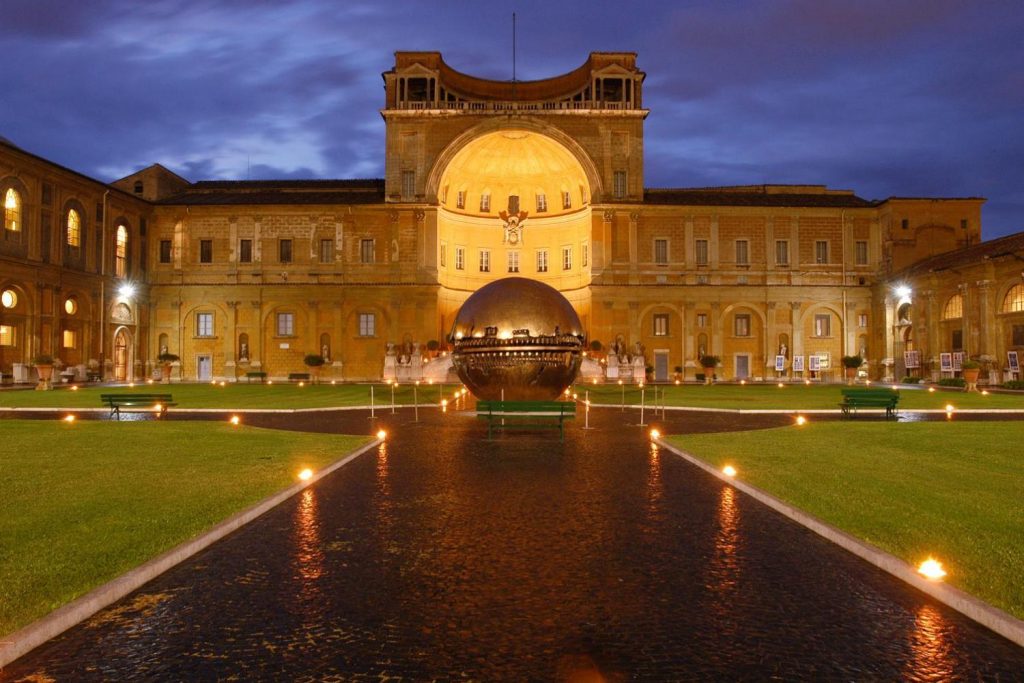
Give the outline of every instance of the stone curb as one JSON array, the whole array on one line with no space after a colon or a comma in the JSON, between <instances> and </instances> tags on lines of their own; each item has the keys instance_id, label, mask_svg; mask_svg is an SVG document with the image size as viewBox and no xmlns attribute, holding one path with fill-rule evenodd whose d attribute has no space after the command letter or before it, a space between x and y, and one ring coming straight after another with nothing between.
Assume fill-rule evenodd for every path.
<instances>
[{"instance_id":1,"label":"stone curb","mask_svg":"<svg viewBox=\"0 0 1024 683\"><path fill-rule=\"evenodd\" d=\"M167 414L212 413L233 413L244 414L248 413L289 414L301 413L366 410L372 410L370 405L363 406L345 406L323 407L291 409L278 409L190 408L167 409ZM0 407L0 412L9 412L13 413L22 412L100 413L110 413L109 408L39 407ZM372 409L377 412L391 409L390 404L375 404ZM431 403L421 403L417 406L422 409L439 408L439 404ZM396 404L394 409L406 408L410 409L414 408L414 404Z\"/></svg>"},{"instance_id":2,"label":"stone curb","mask_svg":"<svg viewBox=\"0 0 1024 683\"><path fill-rule=\"evenodd\" d=\"M727 476L714 467L687 452L668 444L662 438L654 438L654 442L737 489L833 543L867 561L877 567L1020 646L1024 646L1024 621L980 600L969 594L945 583L930 581L919 574L916 569L902 560L837 528L830 525L809 514L754 486Z\"/></svg>"},{"instance_id":3,"label":"stone curb","mask_svg":"<svg viewBox=\"0 0 1024 683\"><path fill-rule=\"evenodd\" d=\"M741 409L677 406L665 406L665 411L680 411L737 414L741 415L760 414L805 415L820 414L839 415L843 412L839 409ZM978 408L958 409L953 410L953 415L960 414L1024 414L1024 409L1004 409L996 408L990 409ZM945 409L901 409L899 414L947 414ZM864 414L885 415L885 409L866 408L858 410L858 414ZM621 408L621 404L601 403L592 403L591 408ZM647 404L644 409L653 413L661 412L663 406L656 407L652 404ZM640 406L636 404L628 404L626 409L639 410Z\"/></svg>"},{"instance_id":4,"label":"stone curb","mask_svg":"<svg viewBox=\"0 0 1024 683\"><path fill-rule=\"evenodd\" d=\"M15 632L0 638L0 670L23 655L80 623L228 535L258 518L280 504L381 443L383 439L374 439L368 444L353 451L319 471L307 481L301 482L267 498L217 524L208 531L175 547L95 589Z\"/></svg>"}]
</instances>

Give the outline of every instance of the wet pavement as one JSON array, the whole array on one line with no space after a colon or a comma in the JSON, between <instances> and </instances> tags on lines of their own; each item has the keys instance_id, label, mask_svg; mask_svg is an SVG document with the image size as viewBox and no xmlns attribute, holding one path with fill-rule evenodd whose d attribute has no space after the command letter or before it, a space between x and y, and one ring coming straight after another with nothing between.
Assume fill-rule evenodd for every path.
<instances>
[{"instance_id":1,"label":"wet pavement","mask_svg":"<svg viewBox=\"0 0 1024 683\"><path fill-rule=\"evenodd\" d=\"M1024 650L821 539L648 441L634 411L593 410L590 431L577 419L560 445L556 432L515 432L487 442L485 424L470 415L421 410L418 424L409 409L371 421L363 411L248 416L247 424L312 431L368 433L384 425L388 441L124 600L9 666L0 679L113 680L695 680L1024 680ZM669 433L770 427L791 422L787 415L669 414L667 420L647 419Z\"/></svg>"}]
</instances>

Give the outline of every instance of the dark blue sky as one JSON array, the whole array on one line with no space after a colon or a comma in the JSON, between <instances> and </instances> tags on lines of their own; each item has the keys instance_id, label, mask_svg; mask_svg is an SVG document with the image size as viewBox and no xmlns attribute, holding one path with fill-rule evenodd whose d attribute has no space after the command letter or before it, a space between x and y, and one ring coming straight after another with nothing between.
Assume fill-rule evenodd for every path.
<instances>
[{"instance_id":1,"label":"dark blue sky","mask_svg":"<svg viewBox=\"0 0 1024 683\"><path fill-rule=\"evenodd\" d=\"M0 32L4 85L0 99L0 134L27 150L107 181L157 161L189 178L379 177L383 171L382 72L392 67L394 50L439 50L454 68L486 78L511 78L511 10L519 16L518 77L545 78L576 68L591 50L634 51L646 73L646 186L666 187L764 183L814 183L855 190L860 196L987 196L983 219L985 238L1024 230L1024 3L929 0L633 2L446 2L205 0L4 0Z\"/></svg>"}]
</instances>

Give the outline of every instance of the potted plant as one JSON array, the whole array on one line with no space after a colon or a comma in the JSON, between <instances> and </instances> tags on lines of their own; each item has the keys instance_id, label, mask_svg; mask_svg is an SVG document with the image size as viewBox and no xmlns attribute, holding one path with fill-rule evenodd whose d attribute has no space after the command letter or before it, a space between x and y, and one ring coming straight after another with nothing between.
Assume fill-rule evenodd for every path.
<instances>
[{"instance_id":1,"label":"potted plant","mask_svg":"<svg viewBox=\"0 0 1024 683\"><path fill-rule=\"evenodd\" d=\"M437 357L440 347L439 341L435 339L430 339L426 344L427 355L428 359L432 359Z\"/></svg>"},{"instance_id":2,"label":"potted plant","mask_svg":"<svg viewBox=\"0 0 1024 683\"><path fill-rule=\"evenodd\" d=\"M36 367L39 377L39 382L36 387L37 390L47 390L51 388L50 383L52 376L54 366L56 361L51 355L45 354L41 354L32 359L32 364Z\"/></svg>"},{"instance_id":3,"label":"potted plant","mask_svg":"<svg viewBox=\"0 0 1024 683\"><path fill-rule=\"evenodd\" d=\"M307 354L304 358L304 363L310 370L314 382L318 381L321 367L325 364L325 360L323 356L316 354Z\"/></svg>"},{"instance_id":4,"label":"potted plant","mask_svg":"<svg viewBox=\"0 0 1024 683\"><path fill-rule=\"evenodd\" d=\"M674 379L677 381L682 381L682 376L683 370L682 366L674 366L674 375L675 373Z\"/></svg>"},{"instance_id":5,"label":"potted plant","mask_svg":"<svg viewBox=\"0 0 1024 683\"><path fill-rule=\"evenodd\" d=\"M601 353L603 345L600 341L595 339L596 340L591 340L589 346L590 350L595 356Z\"/></svg>"},{"instance_id":6,"label":"potted plant","mask_svg":"<svg viewBox=\"0 0 1024 683\"><path fill-rule=\"evenodd\" d=\"M857 371L863 363L863 358L859 355L855 355L851 356L844 356L841 358L841 362L845 369L845 374L848 384L853 384Z\"/></svg>"},{"instance_id":7,"label":"potted plant","mask_svg":"<svg viewBox=\"0 0 1024 683\"><path fill-rule=\"evenodd\" d=\"M961 365L962 374L967 386L967 391L977 391L977 384L981 369L981 364L977 361L968 359L963 361Z\"/></svg>"},{"instance_id":8,"label":"potted plant","mask_svg":"<svg viewBox=\"0 0 1024 683\"><path fill-rule=\"evenodd\" d=\"M710 355L704 355L699 359L700 365L705 369L704 376L705 384L711 384L714 376L714 370L720 362L720 358L718 356Z\"/></svg>"},{"instance_id":9,"label":"potted plant","mask_svg":"<svg viewBox=\"0 0 1024 683\"><path fill-rule=\"evenodd\" d=\"M169 384L171 375L171 364L180 360L179 356L165 351L157 356L157 360L161 363L161 382L165 384Z\"/></svg>"}]
</instances>

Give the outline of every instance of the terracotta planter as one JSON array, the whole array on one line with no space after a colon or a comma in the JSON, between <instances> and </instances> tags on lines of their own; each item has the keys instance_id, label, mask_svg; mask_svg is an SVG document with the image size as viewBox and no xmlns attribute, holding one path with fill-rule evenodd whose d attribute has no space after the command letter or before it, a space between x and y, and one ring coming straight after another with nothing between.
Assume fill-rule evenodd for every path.
<instances>
[{"instance_id":1,"label":"terracotta planter","mask_svg":"<svg viewBox=\"0 0 1024 683\"><path fill-rule=\"evenodd\" d=\"M857 376L857 372L858 368L850 367L845 367L845 376L847 379L847 383L852 385Z\"/></svg>"},{"instance_id":2,"label":"terracotta planter","mask_svg":"<svg viewBox=\"0 0 1024 683\"><path fill-rule=\"evenodd\" d=\"M168 363L163 363L161 366L161 382L165 384L169 384L170 382L172 364Z\"/></svg>"},{"instance_id":3,"label":"terracotta planter","mask_svg":"<svg viewBox=\"0 0 1024 683\"><path fill-rule=\"evenodd\" d=\"M971 369L963 369L963 377L967 385L967 391L977 391L977 384L980 373L980 368L975 368Z\"/></svg>"},{"instance_id":4,"label":"terracotta planter","mask_svg":"<svg viewBox=\"0 0 1024 683\"><path fill-rule=\"evenodd\" d=\"M39 382L36 388L38 390L46 390L50 389L50 381L52 377L53 369L54 365L35 365L39 376Z\"/></svg>"}]
</instances>

